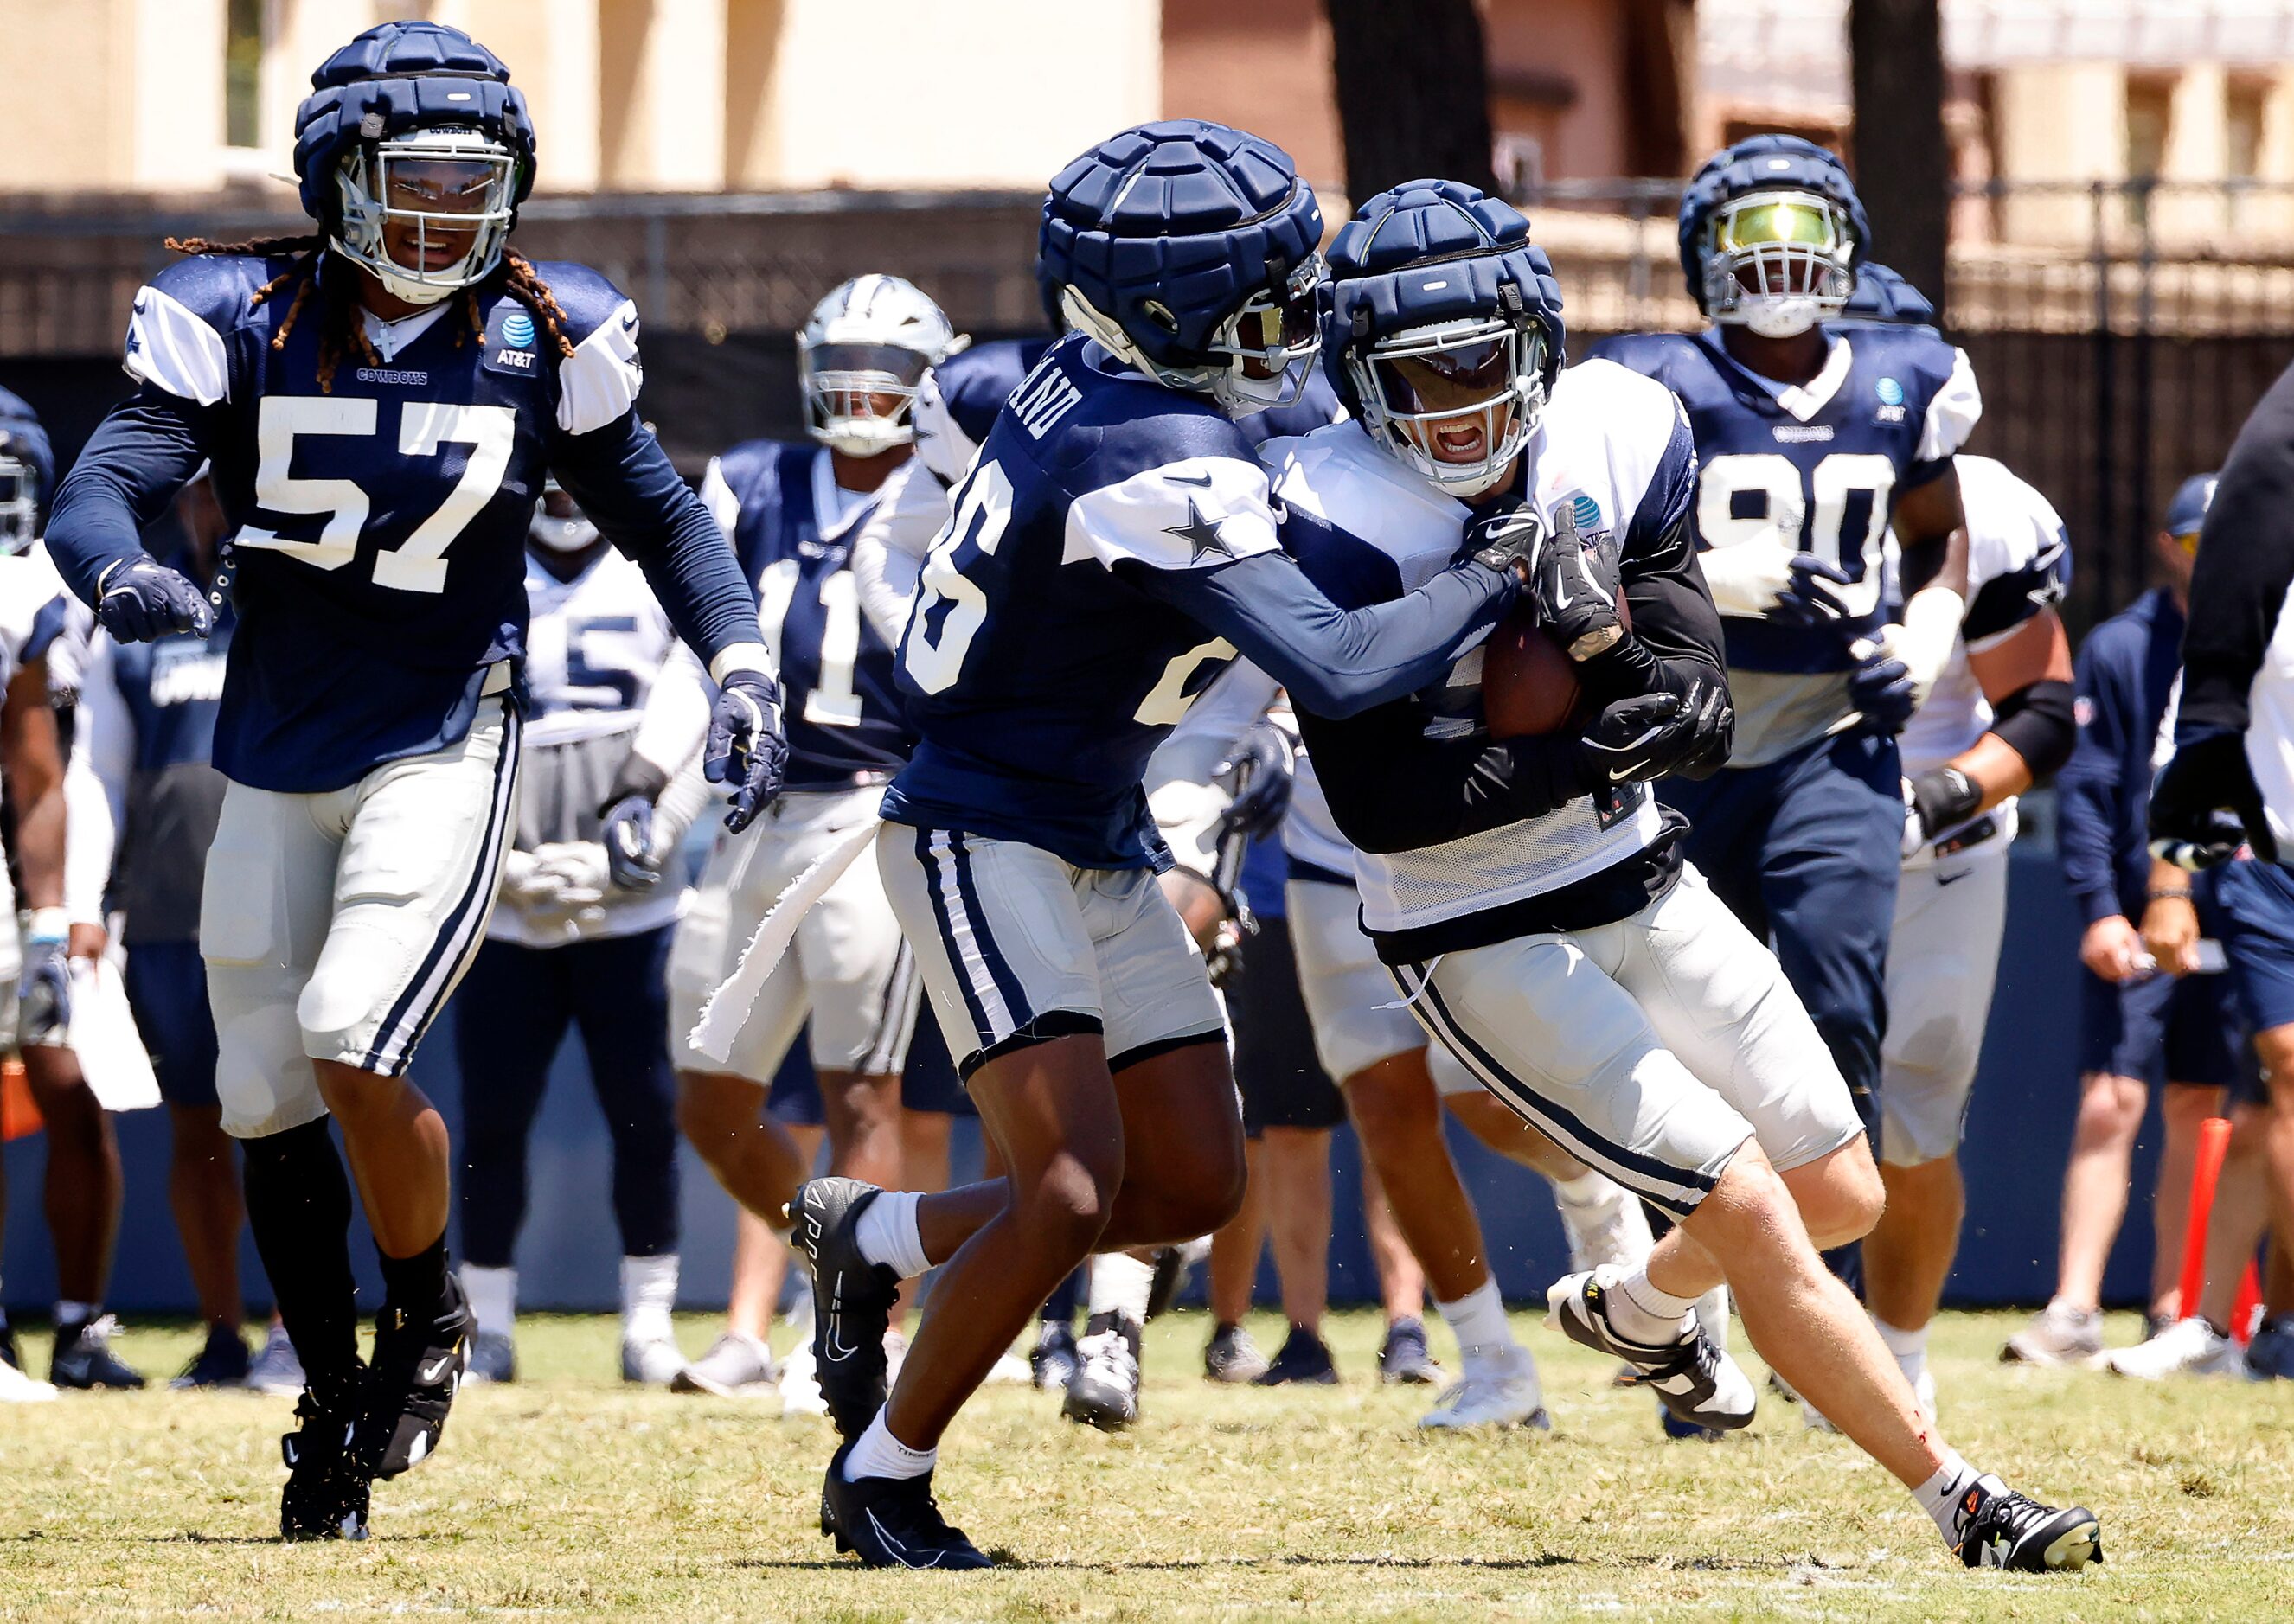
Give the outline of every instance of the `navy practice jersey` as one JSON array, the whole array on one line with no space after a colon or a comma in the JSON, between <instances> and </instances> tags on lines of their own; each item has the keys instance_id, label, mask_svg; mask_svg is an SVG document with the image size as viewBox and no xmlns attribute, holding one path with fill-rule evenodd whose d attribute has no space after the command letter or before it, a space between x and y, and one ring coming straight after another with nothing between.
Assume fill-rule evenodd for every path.
<instances>
[{"instance_id":1,"label":"navy practice jersey","mask_svg":"<svg viewBox=\"0 0 2294 1624\"><path fill-rule=\"evenodd\" d=\"M972 345L935 365L920 387L912 413L915 458L943 487L953 488L962 478L1006 400L1052 345L1049 337L1000 341Z\"/></svg>"},{"instance_id":2,"label":"navy practice jersey","mask_svg":"<svg viewBox=\"0 0 2294 1624\"><path fill-rule=\"evenodd\" d=\"M1819 681L1733 681L1737 717L1736 766L1759 765L1822 735L1850 712L1844 695L1852 639L1876 636L1884 619L1882 589L1888 518L1900 495L1942 475L1980 415L1980 399L1965 355L1930 329L1861 327L1828 330L1831 351L1818 376L1801 386L1779 386L1748 371L1728 355L1719 333L1631 335L1603 340L1590 352L1664 382L1686 406L1700 466L1696 527L1699 550L1776 544L1836 562L1855 584L1835 589L1852 614L1847 624L1804 628L1724 613L1729 670Z\"/></svg>"},{"instance_id":3,"label":"navy practice jersey","mask_svg":"<svg viewBox=\"0 0 2294 1624\"><path fill-rule=\"evenodd\" d=\"M1164 866L1170 861L1139 785L1149 754L1200 691L1241 650L1294 692L1344 711L1418 687L1502 609L1509 584L1478 564L1445 572L1402 602L1349 614L1320 596L1280 549L1266 476L1241 431L1204 400L1152 384L1078 335L1050 348L1004 407L955 496L954 511L932 547L899 649L899 683L921 743L883 802L890 820L1028 841L1086 868Z\"/></svg>"},{"instance_id":4,"label":"navy practice jersey","mask_svg":"<svg viewBox=\"0 0 2294 1624\"><path fill-rule=\"evenodd\" d=\"M736 446L712 463L703 486L704 499L731 535L744 574L757 585L761 621L783 686L785 722L791 749L785 787L803 792L845 788L886 780L906 762L914 737L903 717L890 645L861 613L857 585L849 566L851 540L874 501L837 487L831 451L818 444L754 441Z\"/></svg>"},{"instance_id":5,"label":"navy practice jersey","mask_svg":"<svg viewBox=\"0 0 2294 1624\"><path fill-rule=\"evenodd\" d=\"M80 686L74 737L74 773L90 769L110 811L110 840L85 839L84 808L75 807L67 867L68 897L75 920L102 921L107 879L110 909L126 914L123 938L127 944L196 941L204 861L219 818L225 783L209 762L237 617L226 605L207 637L176 632L148 643L123 645L96 632Z\"/></svg>"},{"instance_id":6,"label":"navy practice jersey","mask_svg":"<svg viewBox=\"0 0 2294 1624\"><path fill-rule=\"evenodd\" d=\"M209 254L173 264L137 295L126 363L142 388L105 420L60 492L49 537L68 582L92 604L103 570L136 552L136 533L205 459L233 532L227 547L240 620L215 741L215 764L234 780L276 792L321 792L354 782L379 763L435 750L463 736L495 666L522 662L526 624L525 536L546 475L554 473L605 532L645 567L672 621L707 659L756 637L748 594L714 525L632 410L640 382L635 307L596 272L565 263L536 267L565 313L560 326L575 352L561 359L541 323L496 283L391 324L364 319L373 357L354 346L320 384L328 293L313 290L289 327L292 288L255 303L256 291L290 268L285 258ZM349 272L330 255L321 276Z\"/></svg>"}]
</instances>

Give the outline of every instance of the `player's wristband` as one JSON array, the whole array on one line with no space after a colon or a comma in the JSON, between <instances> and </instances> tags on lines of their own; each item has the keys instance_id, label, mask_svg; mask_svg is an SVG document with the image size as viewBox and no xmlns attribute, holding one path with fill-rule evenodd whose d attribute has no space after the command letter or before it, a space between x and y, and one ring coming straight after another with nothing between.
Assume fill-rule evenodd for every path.
<instances>
[{"instance_id":1,"label":"player's wristband","mask_svg":"<svg viewBox=\"0 0 2294 1624\"><path fill-rule=\"evenodd\" d=\"M50 944L63 943L69 940L70 923L69 911L61 905L32 909L28 916L25 933L27 941L35 944Z\"/></svg>"},{"instance_id":2,"label":"player's wristband","mask_svg":"<svg viewBox=\"0 0 2294 1624\"><path fill-rule=\"evenodd\" d=\"M2191 900L2193 895L2192 889L2186 887L2170 887L2148 889L2145 894L2146 902L2154 902L2174 900Z\"/></svg>"}]
</instances>

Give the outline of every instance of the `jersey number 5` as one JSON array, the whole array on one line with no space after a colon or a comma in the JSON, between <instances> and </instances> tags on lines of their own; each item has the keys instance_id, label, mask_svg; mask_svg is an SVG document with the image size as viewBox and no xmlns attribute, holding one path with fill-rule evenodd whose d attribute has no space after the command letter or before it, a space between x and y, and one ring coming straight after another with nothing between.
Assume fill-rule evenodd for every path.
<instances>
[{"instance_id":1,"label":"jersey number 5","mask_svg":"<svg viewBox=\"0 0 2294 1624\"><path fill-rule=\"evenodd\" d=\"M349 478L300 478L291 473L296 439L302 435L374 436L378 402L372 399L266 395L260 402L256 496L260 506L274 513L326 516L316 541L294 541L252 524L240 530L233 545L276 549L323 570L336 570L353 560L371 505L366 491ZM399 452L407 457L437 456L449 443L470 447L462 475L436 510L408 534L396 548L375 554L372 574L377 584L395 589L435 594L445 589L448 548L501 487L515 442L517 416L510 407L407 402L402 409Z\"/></svg>"}]
</instances>

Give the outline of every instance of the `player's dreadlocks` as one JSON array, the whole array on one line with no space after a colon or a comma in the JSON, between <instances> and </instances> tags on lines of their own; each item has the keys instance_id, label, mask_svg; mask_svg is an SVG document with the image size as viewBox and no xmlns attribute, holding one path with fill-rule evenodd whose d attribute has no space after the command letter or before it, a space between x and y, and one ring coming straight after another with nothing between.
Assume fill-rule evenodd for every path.
<instances>
[{"instance_id":1,"label":"player's dreadlocks","mask_svg":"<svg viewBox=\"0 0 2294 1624\"><path fill-rule=\"evenodd\" d=\"M346 278L324 285L318 271L329 243L321 234L220 242L199 237L166 239L167 248L184 255L222 255L267 257L294 256L293 263L251 294L248 308L254 309L291 285L294 296L269 345L273 352L282 350L314 287L321 290L325 326L317 359L316 378L322 394L329 394L338 362L354 346L369 366L379 366L380 359L365 333L356 299L350 296ZM575 348L562 329L566 313L529 260L514 249L505 249L501 263L485 281L500 280L503 290L532 313L562 357L571 357ZM468 330L454 335L458 349L468 337L483 338L484 321L477 296L482 282L465 289L460 302Z\"/></svg>"}]
</instances>

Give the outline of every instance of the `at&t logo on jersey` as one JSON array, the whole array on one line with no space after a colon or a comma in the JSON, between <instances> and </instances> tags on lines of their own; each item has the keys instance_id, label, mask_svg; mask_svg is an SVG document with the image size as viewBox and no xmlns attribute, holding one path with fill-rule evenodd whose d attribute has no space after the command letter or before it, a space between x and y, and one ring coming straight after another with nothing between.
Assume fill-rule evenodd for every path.
<instances>
[{"instance_id":1,"label":"at&t logo on jersey","mask_svg":"<svg viewBox=\"0 0 2294 1624\"><path fill-rule=\"evenodd\" d=\"M513 307L500 321L498 329L500 343L488 358L486 364L492 368L520 372L531 372L536 365L537 355L534 346L538 330L532 318L525 310Z\"/></svg>"},{"instance_id":2,"label":"at&t logo on jersey","mask_svg":"<svg viewBox=\"0 0 2294 1624\"><path fill-rule=\"evenodd\" d=\"M1875 394L1880 403L1875 413L1875 421L1884 424L1901 423L1906 418L1905 393L1900 384L1891 377L1882 377L1875 386Z\"/></svg>"}]
</instances>

